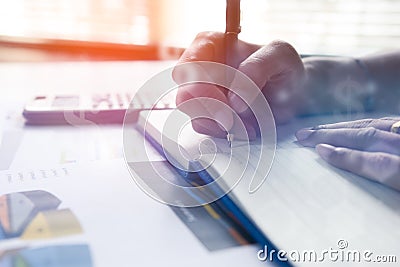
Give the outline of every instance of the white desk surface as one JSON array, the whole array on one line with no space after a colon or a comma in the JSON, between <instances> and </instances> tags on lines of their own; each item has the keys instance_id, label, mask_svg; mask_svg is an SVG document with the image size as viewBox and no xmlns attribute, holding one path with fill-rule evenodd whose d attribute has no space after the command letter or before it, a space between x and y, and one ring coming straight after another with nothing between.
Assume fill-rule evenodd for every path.
<instances>
[{"instance_id":1,"label":"white desk surface","mask_svg":"<svg viewBox=\"0 0 400 267\"><path fill-rule=\"evenodd\" d=\"M115 159L122 162L122 130L120 125L94 127L80 126L44 126L38 127L25 125L22 114L24 104L34 96L39 94L72 93L132 92L138 88L153 75L174 65L174 61L145 62L63 62L29 63L0 63L0 170L40 169L63 163L75 162L89 165L104 161L109 162L116 162L110 159ZM171 239L176 243L167 246L159 247L151 242L141 242L135 245L142 259L151 251L155 251L153 256L157 258L157 250L163 251L158 260L148 259L146 266L158 265L162 262L168 266L208 266L212 265L225 266L266 266L257 260L257 248L253 246L225 249L220 252L208 253L194 237L191 232L182 225L178 225L176 229L172 228L167 234L178 232L179 236L159 241L161 245ZM170 225L179 223L166 206L162 207L165 212L169 212L171 217L168 221L152 221L152 225ZM137 265L143 266L144 262L135 264L135 257L125 261L127 267ZM139 239L146 238L146 231L141 231L142 235ZM10 190L2 187L0 194ZM188 252L185 257L179 256ZM129 253L130 248L124 248ZM155 204L149 199L150 204ZM143 196L147 201L147 196Z\"/></svg>"}]
</instances>

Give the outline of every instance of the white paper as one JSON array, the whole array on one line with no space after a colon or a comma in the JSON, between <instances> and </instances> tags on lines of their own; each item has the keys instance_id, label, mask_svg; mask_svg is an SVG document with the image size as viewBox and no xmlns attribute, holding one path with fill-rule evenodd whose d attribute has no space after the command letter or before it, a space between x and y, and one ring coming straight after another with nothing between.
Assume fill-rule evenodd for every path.
<instances>
[{"instance_id":1,"label":"white paper","mask_svg":"<svg viewBox=\"0 0 400 267\"><path fill-rule=\"evenodd\" d=\"M314 250L318 253L330 248L338 249L337 241L344 238L349 245L349 249L361 251L369 250L376 255L396 255L400 260L400 193L387 187L333 167L321 160L313 148L305 148L295 142L294 132L303 127L315 126L321 123L328 123L334 120L341 121L345 118L320 117L300 120L281 128L278 132L279 139L277 151L272 169L264 185L255 194L249 194L247 185L250 181L245 177L231 193L236 197L237 202L256 224L277 247L286 251L297 250L297 251ZM334 262L327 260L322 264L334 266ZM341 262L342 265L357 265L353 262ZM308 266L309 262L295 263L300 266ZM364 266L365 262L360 262L358 266Z\"/></svg>"},{"instance_id":2,"label":"white paper","mask_svg":"<svg viewBox=\"0 0 400 267\"><path fill-rule=\"evenodd\" d=\"M86 164L78 164L60 165L48 170L37 171L34 179L32 179L32 171L0 171L0 195L30 190L44 190L52 193L62 201L60 207L71 209L81 224L83 232L79 234L63 237L29 241L17 240L0 241L0 249L15 248L22 246L30 246L35 247L47 245L84 243L89 246L95 266L101 267L116 266L224 266L257 266L263 264L257 260L257 248L253 246L236 247L210 253L178 218L169 207L154 200L140 190L130 176L122 159L118 160L99 161Z\"/></svg>"},{"instance_id":3,"label":"white paper","mask_svg":"<svg viewBox=\"0 0 400 267\"><path fill-rule=\"evenodd\" d=\"M255 164L258 154L252 153L249 158L245 158L246 153L235 153L235 164L229 165L229 153L222 151L215 159L212 166L208 171L215 179L222 174L222 179L227 185L231 184L230 178L236 175L245 164L249 163L243 178L230 194L235 202L278 248L288 252L294 250L300 253L305 250L314 250L319 255L328 248L338 249L337 242L342 239L349 243L349 248L363 252L368 250L377 255L396 255L400 261L400 227L400 193L384 186L344 171L334 168L319 158L313 148L305 148L295 141L294 132L300 128L349 119L344 116L322 116L305 119L300 119L278 129L278 137L277 150L271 171L262 187L255 193L249 193L249 185L251 181L251 173L256 170ZM161 130L163 123L155 120L149 122L157 123L155 129ZM295 263L300 266L307 266L310 262L305 261ZM330 265L335 263L327 259L320 264ZM340 264L353 265L358 263L350 261ZM193 142L200 139L192 138ZM251 145L257 150L257 145ZM191 144L195 147L199 144ZM216 171L211 174L210 170Z\"/></svg>"}]
</instances>

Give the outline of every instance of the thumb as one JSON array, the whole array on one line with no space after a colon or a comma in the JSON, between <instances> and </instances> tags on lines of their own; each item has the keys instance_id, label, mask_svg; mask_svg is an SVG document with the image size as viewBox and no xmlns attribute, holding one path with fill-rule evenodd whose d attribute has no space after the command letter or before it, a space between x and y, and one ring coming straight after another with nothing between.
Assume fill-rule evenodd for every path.
<instances>
[{"instance_id":1,"label":"thumb","mask_svg":"<svg viewBox=\"0 0 400 267\"><path fill-rule=\"evenodd\" d=\"M246 75L256 84L260 91L264 88L269 81L272 81L277 78L283 78L280 76L290 74L287 78L292 79L297 77L301 78L304 72L304 69L302 61L295 49L288 43L281 41L275 41L261 48L256 51L247 58L239 65L238 70L242 72ZM259 94L259 92L246 90L246 88L240 85L241 81L235 77L232 83L232 88L239 88L236 92L229 91L228 98L229 103L234 110L240 114L246 111L249 106Z\"/></svg>"}]
</instances>

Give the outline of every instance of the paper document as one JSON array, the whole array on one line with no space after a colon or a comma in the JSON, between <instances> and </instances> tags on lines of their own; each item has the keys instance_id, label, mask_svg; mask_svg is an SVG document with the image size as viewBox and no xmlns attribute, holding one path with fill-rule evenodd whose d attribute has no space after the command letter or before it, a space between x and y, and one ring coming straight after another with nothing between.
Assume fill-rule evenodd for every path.
<instances>
[{"instance_id":1,"label":"paper document","mask_svg":"<svg viewBox=\"0 0 400 267\"><path fill-rule=\"evenodd\" d=\"M204 170L211 174L215 181L226 192L230 191L238 182L241 176L246 177L250 177L251 182L248 186L248 190L256 188L261 185L269 168L274 156L274 142L263 143L259 140L235 140L231 147L226 139L215 138L195 132L190 123L190 118L185 114L179 111L173 110L165 110L161 111L146 111L140 113L138 121L138 129L156 141L160 146L168 161L174 166L187 172L198 172ZM264 158L269 164L261 162ZM208 191L211 187L202 189ZM262 153L264 157L260 157Z\"/></svg>"},{"instance_id":2,"label":"paper document","mask_svg":"<svg viewBox=\"0 0 400 267\"><path fill-rule=\"evenodd\" d=\"M215 265L226 266L265 266L257 258L257 247L250 245L244 246L228 245L236 240L220 234L225 230L220 225L215 234L220 240L216 240L211 236L204 235L205 227L211 224L196 216L205 216L204 211L179 209L175 210L154 200L139 189L130 176L122 159L78 164L68 164L58 165L48 169L34 170L33 169L0 171L0 266L15 266L7 263L19 261L28 265L34 263L40 266L80 266L84 267L135 266L211 266ZM201 240L193 233L202 234Z\"/></svg>"},{"instance_id":3,"label":"paper document","mask_svg":"<svg viewBox=\"0 0 400 267\"><path fill-rule=\"evenodd\" d=\"M341 240L347 242L349 249L363 252L369 250L375 255L396 255L400 261L400 193L382 185L331 166L319 158L317 154L313 148L306 148L296 143L294 133L302 127L309 127L325 123L346 120L342 117L320 117L298 120L289 125L281 127L278 131L279 141L273 167L264 185L254 194L249 194L247 188L249 180L245 177L231 193L236 202L265 234L278 248L287 251L295 250L301 252L305 250L314 250L319 257L324 250L335 249L340 251L337 244ZM341 262L342 265L349 266L357 265L362 267L365 262L360 263L354 262ZM320 264L335 266L335 262L326 260ZM308 266L309 262L296 262L297 266Z\"/></svg>"},{"instance_id":4,"label":"paper document","mask_svg":"<svg viewBox=\"0 0 400 267\"><path fill-rule=\"evenodd\" d=\"M249 193L249 188L252 178L244 173L243 178L229 194L231 198L277 248L288 252L294 250L299 252L313 250L319 258L325 250L331 248L338 249L338 242L346 242L350 248L361 252L370 251L375 255L395 255L400 261L400 227L400 193L382 185L333 167L321 160L313 148L307 148L297 144L293 133L302 128L349 119L344 116L323 116L304 119L299 119L287 125L278 128L278 140L276 154L272 168L265 182L260 189L254 193ZM211 166L207 171L213 177L217 179L221 176L222 181L231 186L229 179L232 175L236 175L241 166L247 164L247 170L257 172L259 166L256 165L259 148L259 144L251 144L250 156L246 158L246 153L235 153L235 164L229 165L227 154L223 147L224 139L214 139L218 152ZM188 151L193 147L199 146L199 139L186 137L179 138L179 145ZM169 137L163 133L163 122L149 133L157 138ZM167 146L164 150L180 161L177 154L183 150L171 149ZM332 265L336 263L327 259L319 264ZM308 266L309 261L295 262L299 266ZM351 266L359 263L352 261L340 263ZM154 113L160 115L159 120L164 118L158 113ZM181 142L187 139L189 143ZM239 143L238 149L242 148Z\"/></svg>"}]
</instances>

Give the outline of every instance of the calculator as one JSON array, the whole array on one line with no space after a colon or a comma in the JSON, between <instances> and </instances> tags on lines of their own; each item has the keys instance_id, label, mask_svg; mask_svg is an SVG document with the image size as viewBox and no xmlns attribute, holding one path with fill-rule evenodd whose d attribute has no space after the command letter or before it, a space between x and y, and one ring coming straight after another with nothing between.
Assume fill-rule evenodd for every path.
<instances>
[{"instance_id":1,"label":"calculator","mask_svg":"<svg viewBox=\"0 0 400 267\"><path fill-rule=\"evenodd\" d=\"M176 107L175 102L176 92L172 91L155 104L146 101L149 97L137 94L134 95L135 99L132 101L133 94L129 93L109 93L85 95L84 94L42 95L34 97L32 101L27 104L24 109L23 114L27 124L39 124L43 125L54 124L88 124L92 123L101 124L105 124L122 123L126 112L129 107L129 113L133 113L129 117L132 121L136 120L140 111L152 109L172 109Z\"/></svg>"}]
</instances>

